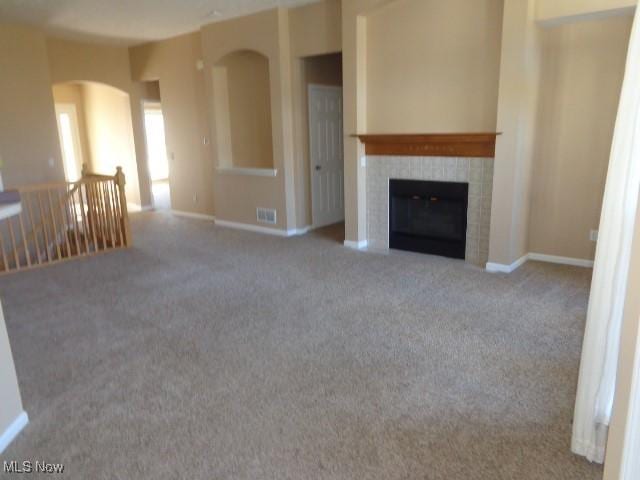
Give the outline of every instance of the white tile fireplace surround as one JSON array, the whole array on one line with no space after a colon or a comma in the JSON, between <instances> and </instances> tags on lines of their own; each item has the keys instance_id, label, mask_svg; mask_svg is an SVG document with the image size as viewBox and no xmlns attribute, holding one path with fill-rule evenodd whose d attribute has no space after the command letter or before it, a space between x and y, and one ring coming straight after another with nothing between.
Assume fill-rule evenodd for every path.
<instances>
[{"instance_id":1,"label":"white tile fireplace surround","mask_svg":"<svg viewBox=\"0 0 640 480\"><path fill-rule=\"evenodd\" d=\"M494 158L432 157L408 156L367 156L366 164L367 194L367 214L368 246L373 249L385 250L389 248L389 179L403 179L460 182L469 183L468 220L465 261L483 267L488 261Z\"/></svg>"}]
</instances>

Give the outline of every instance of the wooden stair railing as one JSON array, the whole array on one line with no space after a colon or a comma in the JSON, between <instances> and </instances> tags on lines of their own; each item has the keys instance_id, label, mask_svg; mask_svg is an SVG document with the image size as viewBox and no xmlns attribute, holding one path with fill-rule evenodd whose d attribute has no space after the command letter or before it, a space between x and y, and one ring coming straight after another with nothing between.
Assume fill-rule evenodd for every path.
<instances>
[{"instance_id":1,"label":"wooden stair railing","mask_svg":"<svg viewBox=\"0 0 640 480\"><path fill-rule=\"evenodd\" d=\"M115 249L129 247L132 243L124 186L126 181L121 167L117 167L115 176L88 174L83 167L83 178L75 182L38 185L19 188L22 209L19 214L0 220L0 274L44 266L82 256L89 256Z\"/></svg>"}]
</instances>

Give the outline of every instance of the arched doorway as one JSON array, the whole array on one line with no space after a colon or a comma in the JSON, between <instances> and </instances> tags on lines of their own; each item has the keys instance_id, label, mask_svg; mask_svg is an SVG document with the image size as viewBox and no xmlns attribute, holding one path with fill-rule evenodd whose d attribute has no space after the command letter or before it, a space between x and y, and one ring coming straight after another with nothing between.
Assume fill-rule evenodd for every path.
<instances>
[{"instance_id":1,"label":"arched doorway","mask_svg":"<svg viewBox=\"0 0 640 480\"><path fill-rule=\"evenodd\" d=\"M64 166L67 181L76 181L80 176L82 165L86 164L90 171L97 173L111 174L121 165L127 179L126 192L128 202L139 204L140 197L129 94L117 88L101 83L81 81L75 81L56 84L52 87Z\"/></svg>"}]
</instances>

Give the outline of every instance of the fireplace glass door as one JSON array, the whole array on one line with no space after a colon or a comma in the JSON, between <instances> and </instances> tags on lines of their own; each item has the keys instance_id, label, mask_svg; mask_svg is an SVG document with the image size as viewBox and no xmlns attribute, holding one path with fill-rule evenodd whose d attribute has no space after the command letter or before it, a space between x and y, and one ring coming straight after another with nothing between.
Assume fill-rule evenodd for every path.
<instances>
[{"instance_id":1,"label":"fireplace glass door","mask_svg":"<svg viewBox=\"0 0 640 480\"><path fill-rule=\"evenodd\" d=\"M468 193L468 184L464 183L405 180L391 179L390 184L390 219L389 232L390 248L394 248L459 258L465 258L467 221Z\"/></svg>"}]
</instances>

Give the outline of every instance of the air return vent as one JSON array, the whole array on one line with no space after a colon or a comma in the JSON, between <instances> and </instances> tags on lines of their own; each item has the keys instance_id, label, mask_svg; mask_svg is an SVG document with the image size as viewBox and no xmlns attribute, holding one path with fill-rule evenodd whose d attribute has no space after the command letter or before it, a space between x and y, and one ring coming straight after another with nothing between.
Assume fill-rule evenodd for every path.
<instances>
[{"instance_id":1,"label":"air return vent","mask_svg":"<svg viewBox=\"0 0 640 480\"><path fill-rule=\"evenodd\" d=\"M270 209L261 207L257 207L257 221L261 223L276 224L276 209Z\"/></svg>"}]
</instances>

